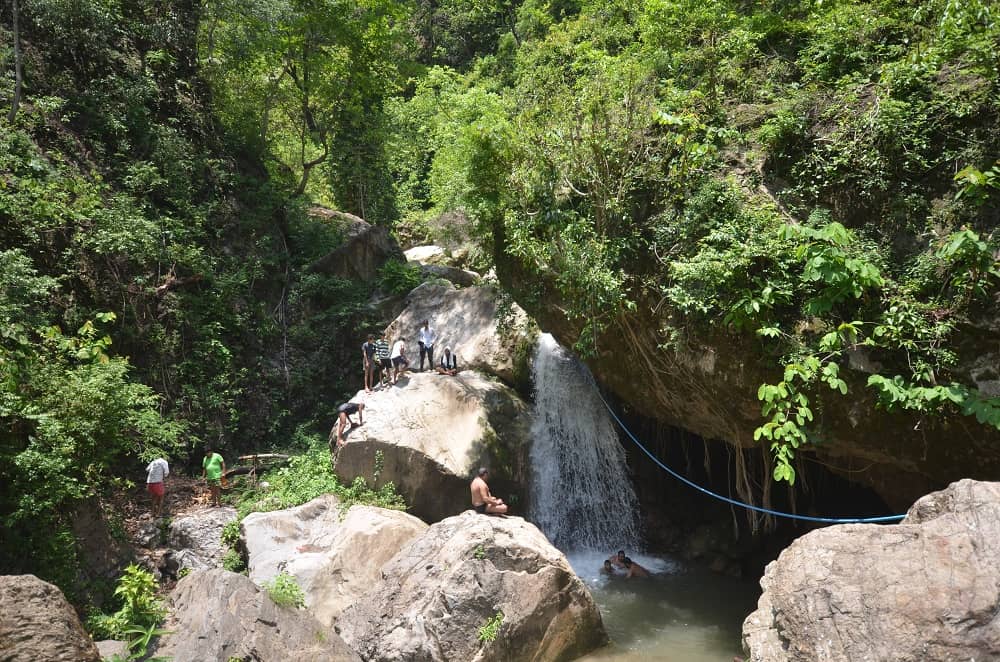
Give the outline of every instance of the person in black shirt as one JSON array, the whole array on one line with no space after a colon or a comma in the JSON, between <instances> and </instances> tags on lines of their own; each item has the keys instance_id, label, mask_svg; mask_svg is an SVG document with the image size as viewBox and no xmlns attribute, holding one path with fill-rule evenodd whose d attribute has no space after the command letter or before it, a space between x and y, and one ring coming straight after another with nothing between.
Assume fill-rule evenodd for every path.
<instances>
[{"instance_id":1,"label":"person in black shirt","mask_svg":"<svg viewBox=\"0 0 1000 662\"><path fill-rule=\"evenodd\" d=\"M362 350L364 377L364 387L366 392L370 393L374 385L375 375L375 365L376 347L374 335L369 334L366 342L362 346Z\"/></svg>"}]
</instances>

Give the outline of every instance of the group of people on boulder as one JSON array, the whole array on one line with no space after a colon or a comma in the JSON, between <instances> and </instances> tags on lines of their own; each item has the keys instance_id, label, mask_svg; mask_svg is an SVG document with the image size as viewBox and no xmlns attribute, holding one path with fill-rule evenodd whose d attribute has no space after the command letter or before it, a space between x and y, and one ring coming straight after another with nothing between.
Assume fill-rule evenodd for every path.
<instances>
[{"instance_id":1,"label":"group of people on boulder","mask_svg":"<svg viewBox=\"0 0 1000 662\"><path fill-rule=\"evenodd\" d=\"M370 334L362 347L365 392L370 393L379 383L385 386L394 385L398 382L399 377L410 368L410 360L406 353L407 336L401 336L390 345L387 332L383 331L380 337ZM434 353L437 340L437 334L434 328L430 326L429 320L424 320L418 332L419 362L418 371L424 371L425 359L429 367L440 374L454 376L458 371L457 358L451 348L446 346L436 366L434 362ZM376 379L376 369L380 373Z\"/></svg>"}]
</instances>

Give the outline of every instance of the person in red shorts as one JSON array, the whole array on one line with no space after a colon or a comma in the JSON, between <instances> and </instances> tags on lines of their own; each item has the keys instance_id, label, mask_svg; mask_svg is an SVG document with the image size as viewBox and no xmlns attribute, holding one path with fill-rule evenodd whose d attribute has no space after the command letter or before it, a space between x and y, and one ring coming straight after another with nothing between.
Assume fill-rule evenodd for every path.
<instances>
[{"instance_id":1,"label":"person in red shorts","mask_svg":"<svg viewBox=\"0 0 1000 662\"><path fill-rule=\"evenodd\" d=\"M151 496L152 504L152 513L154 517L158 517L162 514L165 491L165 481L169 474L169 467L167 462L163 457L154 459L146 468L147 472L147 490Z\"/></svg>"}]
</instances>

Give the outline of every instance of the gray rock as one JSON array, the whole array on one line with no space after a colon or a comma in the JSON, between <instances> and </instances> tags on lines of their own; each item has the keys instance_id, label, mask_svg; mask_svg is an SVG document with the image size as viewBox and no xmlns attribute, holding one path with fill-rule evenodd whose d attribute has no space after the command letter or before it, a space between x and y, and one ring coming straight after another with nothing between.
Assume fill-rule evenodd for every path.
<instances>
[{"instance_id":1,"label":"gray rock","mask_svg":"<svg viewBox=\"0 0 1000 662\"><path fill-rule=\"evenodd\" d=\"M753 662L900 662L1000 660L1000 515L1000 484L962 480L941 491L925 496L913 505L902 524L885 526L869 524L840 525L817 530L798 539L769 565L760 583L764 590L756 609L743 624L744 646Z\"/></svg>"},{"instance_id":2,"label":"gray rock","mask_svg":"<svg viewBox=\"0 0 1000 662\"><path fill-rule=\"evenodd\" d=\"M390 559L409 541L426 530L427 524L403 512L367 506L352 506L339 521L339 509L335 497L324 496L296 508L249 515L241 524L248 556L249 577L261 586L282 571L292 575L303 590L307 608L324 625L331 625L340 612L379 580L381 566Z\"/></svg>"},{"instance_id":3,"label":"gray rock","mask_svg":"<svg viewBox=\"0 0 1000 662\"><path fill-rule=\"evenodd\" d=\"M478 515L470 511L435 524L408 545L382 568L383 580L340 616L336 625L344 640L367 660L379 661L400 660L454 661L461 660L517 662L522 660L557 661L576 658L606 642L601 616L586 586L573 572L562 553L555 549L535 526L517 517L502 518ZM490 644L477 637L480 628L502 611L503 619L495 640Z\"/></svg>"},{"instance_id":4,"label":"gray rock","mask_svg":"<svg viewBox=\"0 0 1000 662\"><path fill-rule=\"evenodd\" d=\"M0 576L0 660L6 662L99 662L100 656L97 648L84 630L75 612L58 588L31 575Z\"/></svg>"},{"instance_id":5,"label":"gray rock","mask_svg":"<svg viewBox=\"0 0 1000 662\"><path fill-rule=\"evenodd\" d=\"M240 524L241 544L246 551L249 576L256 584L262 584L288 568L288 563L299 556L328 548L333 544L341 520L340 503L336 495L328 494L296 507L277 511L253 513L244 518ZM300 586L304 577L299 576Z\"/></svg>"},{"instance_id":6,"label":"gray rock","mask_svg":"<svg viewBox=\"0 0 1000 662\"><path fill-rule=\"evenodd\" d=\"M530 354L535 335L523 310L515 304L511 304L506 320L498 331L498 293L491 287L466 287L458 289L429 282L416 287L406 298L406 307L387 329L390 339L407 336L412 369L420 365L416 333L426 318L436 330L438 339L435 348L435 359L438 360L446 346L450 346L456 355L460 368L474 368L499 377L509 384L517 384L527 366L523 360Z\"/></svg>"},{"instance_id":7,"label":"gray rock","mask_svg":"<svg viewBox=\"0 0 1000 662\"><path fill-rule=\"evenodd\" d=\"M276 605L269 596L245 576L219 569L191 573L180 580L168 599L169 616L163 628L171 632L160 639L154 655L172 658L177 661L226 662L233 658L263 662L308 661L312 660L355 662L359 659L336 634L316 621L307 611Z\"/></svg>"},{"instance_id":8,"label":"gray rock","mask_svg":"<svg viewBox=\"0 0 1000 662\"><path fill-rule=\"evenodd\" d=\"M441 278L461 287L467 287L475 284L480 280L480 275L476 272L451 266L434 264L421 265L421 274L426 278Z\"/></svg>"},{"instance_id":9,"label":"gray rock","mask_svg":"<svg viewBox=\"0 0 1000 662\"><path fill-rule=\"evenodd\" d=\"M219 508L207 508L172 520L168 531L167 544L171 551L164 556L164 561L167 571L175 575L182 569L202 570L219 567L227 550L221 539L222 529L227 523L236 519L237 513L233 507L224 506Z\"/></svg>"},{"instance_id":10,"label":"gray rock","mask_svg":"<svg viewBox=\"0 0 1000 662\"><path fill-rule=\"evenodd\" d=\"M129 654L129 650L127 642L114 640L96 641L96 646L102 660L111 660L117 656L122 659L126 659Z\"/></svg>"},{"instance_id":11,"label":"gray rock","mask_svg":"<svg viewBox=\"0 0 1000 662\"><path fill-rule=\"evenodd\" d=\"M342 480L349 483L359 476L370 482L377 472L380 486L391 480L409 505L410 512L425 521L432 522L458 513L470 507L469 483L480 465L491 467L491 490L512 503L514 494L521 497L514 507L524 510L530 433L530 409L513 390L474 371L466 370L453 377L429 373L413 374L399 381L399 385L367 394L359 392L354 401L365 401L364 424L348 431L346 445L335 453L335 471Z\"/></svg>"},{"instance_id":12,"label":"gray rock","mask_svg":"<svg viewBox=\"0 0 1000 662\"><path fill-rule=\"evenodd\" d=\"M433 245L414 246L404 252L407 261L419 264L447 264L448 258L445 249L439 246Z\"/></svg>"},{"instance_id":13,"label":"gray rock","mask_svg":"<svg viewBox=\"0 0 1000 662\"><path fill-rule=\"evenodd\" d=\"M314 207L309 210L309 215L314 218L337 224L343 228L345 236L343 244L332 252L310 265L310 270L352 280L372 281L377 277L379 268L388 260L405 261L405 257L396 240L391 236L386 228L372 225L354 215L320 207Z\"/></svg>"}]
</instances>

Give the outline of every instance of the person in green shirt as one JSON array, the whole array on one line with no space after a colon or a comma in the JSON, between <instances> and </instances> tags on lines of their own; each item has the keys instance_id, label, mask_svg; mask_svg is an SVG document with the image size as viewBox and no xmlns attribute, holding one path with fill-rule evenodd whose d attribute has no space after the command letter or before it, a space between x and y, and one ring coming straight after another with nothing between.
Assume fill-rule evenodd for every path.
<instances>
[{"instance_id":1,"label":"person in green shirt","mask_svg":"<svg viewBox=\"0 0 1000 662\"><path fill-rule=\"evenodd\" d=\"M202 476L206 481L209 487L211 495L212 506L221 506L221 480L225 470L225 463L223 458L219 453L214 453L211 447L206 447L203 463L203 472Z\"/></svg>"}]
</instances>

